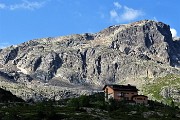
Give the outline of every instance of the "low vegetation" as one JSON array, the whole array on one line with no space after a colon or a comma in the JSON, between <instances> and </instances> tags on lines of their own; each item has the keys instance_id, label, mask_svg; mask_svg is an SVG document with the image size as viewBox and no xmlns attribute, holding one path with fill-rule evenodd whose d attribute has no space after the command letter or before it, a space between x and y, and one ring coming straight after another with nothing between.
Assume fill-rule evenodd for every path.
<instances>
[{"instance_id":1,"label":"low vegetation","mask_svg":"<svg viewBox=\"0 0 180 120\"><path fill-rule=\"evenodd\" d=\"M154 81L153 83L145 85L143 89L144 90L144 94L152 97L152 99L163 102L165 104L171 105L174 104L180 107L180 102L176 101L175 98L176 97L178 96L175 94L179 94L178 91L179 89L180 91L180 77L179 75L169 74L164 77L160 77L155 80ZM163 88L165 88L165 87L173 89L172 93L169 89L166 94L167 94L167 96L163 96L162 93ZM170 95L168 95L168 93L169 91ZM178 92L175 92L174 91L177 90L176 91Z\"/></svg>"},{"instance_id":2,"label":"low vegetation","mask_svg":"<svg viewBox=\"0 0 180 120\"><path fill-rule=\"evenodd\" d=\"M30 103L21 102L17 103L18 102L10 103L1 103L0 106L0 120L62 120L60 119L69 120L103 120L101 119L108 120L130 120L128 119L135 120L157 120L155 119L164 120L179 120L180 118L180 111L178 107L172 106L168 106L158 102L150 101L148 106L142 105L132 105L128 104L124 101L119 102L112 99L109 100L109 102L105 102L104 99L104 94L102 93L96 93L96 94L88 96L83 95L77 98L58 100L60 101L54 101L52 100L35 103L34 104L32 100Z\"/></svg>"}]
</instances>

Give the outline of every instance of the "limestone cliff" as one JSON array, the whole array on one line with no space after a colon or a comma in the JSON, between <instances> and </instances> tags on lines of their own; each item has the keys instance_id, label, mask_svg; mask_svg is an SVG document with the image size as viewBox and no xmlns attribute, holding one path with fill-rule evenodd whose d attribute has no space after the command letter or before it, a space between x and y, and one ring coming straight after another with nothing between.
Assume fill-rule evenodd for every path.
<instances>
[{"instance_id":1,"label":"limestone cliff","mask_svg":"<svg viewBox=\"0 0 180 120\"><path fill-rule=\"evenodd\" d=\"M34 94L45 96L49 98L49 93L40 94L35 88L35 84L37 81L40 85L39 89L44 89L45 84L47 88L57 86L52 91L57 91L66 87L68 90L72 88L82 89L86 91L85 93L90 90L100 88L107 83L128 83L138 85L140 88L143 84L147 84L144 78L149 78L153 79L164 76L171 73L176 74L180 74L180 45L179 39L173 40L169 26L161 22L157 22L149 20L144 20L128 24L111 26L97 33L93 34L86 33L84 34L78 34L66 36L51 38L34 39L16 46L13 46L0 50L0 68L1 66L0 74L6 81L9 85L11 83L16 86L16 84L25 86L21 90L28 91L34 91ZM26 99L32 96L28 97L28 92L22 97ZM13 93L20 94L17 91ZM57 95L59 93L53 92ZM24 92L20 93L24 95Z\"/></svg>"}]
</instances>

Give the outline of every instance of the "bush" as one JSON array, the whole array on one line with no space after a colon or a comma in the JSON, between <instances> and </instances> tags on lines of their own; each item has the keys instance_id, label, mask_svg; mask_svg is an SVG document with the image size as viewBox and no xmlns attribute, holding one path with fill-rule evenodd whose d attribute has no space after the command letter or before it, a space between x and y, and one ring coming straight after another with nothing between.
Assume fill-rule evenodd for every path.
<instances>
[{"instance_id":1,"label":"bush","mask_svg":"<svg viewBox=\"0 0 180 120\"><path fill-rule=\"evenodd\" d=\"M80 108L81 107L89 107L90 105L90 101L88 96L83 95L78 98Z\"/></svg>"},{"instance_id":2,"label":"bush","mask_svg":"<svg viewBox=\"0 0 180 120\"><path fill-rule=\"evenodd\" d=\"M73 107L77 109L79 109L79 107L89 107L90 105L90 101L88 96L83 95L78 98L73 98L68 101L68 106Z\"/></svg>"},{"instance_id":3,"label":"bush","mask_svg":"<svg viewBox=\"0 0 180 120\"><path fill-rule=\"evenodd\" d=\"M92 106L95 108L102 109L106 109L107 108L107 104L103 101L97 101L95 102L94 102Z\"/></svg>"},{"instance_id":4,"label":"bush","mask_svg":"<svg viewBox=\"0 0 180 120\"><path fill-rule=\"evenodd\" d=\"M79 107L79 103L78 98L73 98L68 101L68 106L73 107L76 109L79 109L80 105Z\"/></svg>"}]
</instances>

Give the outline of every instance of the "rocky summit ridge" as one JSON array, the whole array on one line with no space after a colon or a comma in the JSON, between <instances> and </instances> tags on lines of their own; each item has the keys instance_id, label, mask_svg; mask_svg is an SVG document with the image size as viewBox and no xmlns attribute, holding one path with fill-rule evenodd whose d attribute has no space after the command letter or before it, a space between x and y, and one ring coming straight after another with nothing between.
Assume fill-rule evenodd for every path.
<instances>
[{"instance_id":1,"label":"rocky summit ridge","mask_svg":"<svg viewBox=\"0 0 180 120\"><path fill-rule=\"evenodd\" d=\"M162 77L168 74L180 74L180 42L179 38L172 38L170 30L170 26L163 23L150 20L144 20L128 24L111 26L97 33L92 34L88 33L82 34L77 34L59 37L53 37L31 40L15 46L11 46L0 50L0 72L1 82L0 87L8 89L13 93L27 100L32 98L35 99L42 99L47 98L60 99L66 97L76 96L80 94L90 94L93 90L102 88L104 84L111 83L119 83L123 84L128 83L136 85L141 88L145 84L153 82L158 77ZM150 79L148 82L146 78Z\"/></svg>"}]
</instances>

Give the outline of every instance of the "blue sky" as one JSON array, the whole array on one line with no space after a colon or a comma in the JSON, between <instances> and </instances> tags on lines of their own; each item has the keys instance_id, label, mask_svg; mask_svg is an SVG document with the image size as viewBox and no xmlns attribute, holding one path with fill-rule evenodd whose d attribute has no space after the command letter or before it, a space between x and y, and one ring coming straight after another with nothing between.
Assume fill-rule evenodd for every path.
<instances>
[{"instance_id":1,"label":"blue sky","mask_svg":"<svg viewBox=\"0 0 180 120\"><path fill-rule=\"evenodd\" d=\"M124 24L136 21L138 20L149 19L163 22L170 25L172 29L173 36L178 36L180 33L180 23L179 25L180 17L179 13L180 11L180 0L0 0L0 48L10 45L15 44L19 44L26 41L37 38L49 37L53 37L72 34L79 33L84 33L88 32L93 33L97 32L109 26L117 24Z\"/></svg>"}]
</instances>

